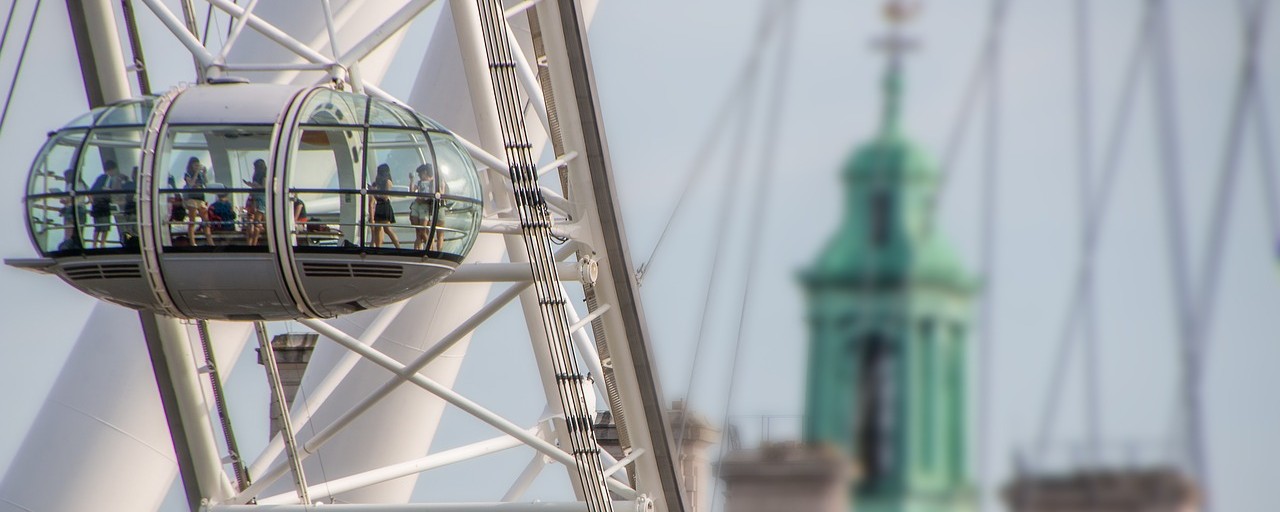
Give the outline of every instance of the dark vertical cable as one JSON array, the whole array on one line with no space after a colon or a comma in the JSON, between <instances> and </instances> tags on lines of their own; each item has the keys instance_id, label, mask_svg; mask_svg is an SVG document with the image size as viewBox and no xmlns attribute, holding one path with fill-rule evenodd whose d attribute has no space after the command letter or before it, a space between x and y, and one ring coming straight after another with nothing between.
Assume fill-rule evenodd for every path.
<instances>
[{"instance_id":1,"label":"dark vertical cable","mask_svg":"<svg viewBox=\"0 0 1280 512\"><path fill-rule=\"evenodd\" d=\"M1091 245L1093 238L1090 228L1090 214L1093 166L1093 140L1091 40L1089 0L1076 0L1075 5L1075 34L1077 78L1077 110L1078 178L1081 225L1080 246L1081 266L1084 270L1082 278L1082 303L1080 307L1081 334L1083 338L1083 366L1085 393L1086 428L1090 462L1095 462L1098 456L1101 436L1100 379L1098 368L1097 328L1095 315L1093 253Z\"/></svg>"},{"instance_id":2,"label":"dark vertical cable","mask_svg":"<svg viewBox=\"0 0 1280 512\"><path fill-rule=\"evenodd\" d=\"M145 95L152 94L139 32L131 0L121 0L121 4L129 40L131 51L133 57L140 94Z\"/></svg>"},{"instance_id":3,"label":"dark vertical cable","mask_svg":"<svg viewBox=\"0 0 1280 512\"><path fill-rule=\"evenodd\" d=\"M1001 91L1000 86L1002 31L1008 8L1009 1L995 0L992 4L990 19L990 38L989 63L986 84L985 138L983 164L981 222L981 274L983 282L982 297L978 330L979 397L977 454L979 501L979 509L990 510L986 489L990 481L989 457L990 417L992 398L994 331L992 327L995 298L995 282L999 188L1000 116Z\"/></svg>"},{"instance_id":4,"label":"dark vertical cable","mask_svg":"<svg viewBox=\"0 0 1280 512\"><path fill-rule=\"evenodd\" d=\"M750 226L756 226L756 236L748 240L746 267L743 272L744 287L739 306L737 324L730 364L729 380L724 405L724 433L729 431L729 421L736 385L739 363L743 345L743 330L746 322L755 269L761 254L766 251L768 229L763 229L766 224L766 208L753 208ZM784 99L787 91L790 66L793 50L799 2L790 2L791 9L781 15L786 17L778 52L778 61L773 88L773 94L764 126L772 133L786 133L782 128ZM771 190L772 178L779 173L775 166L777 143L761 144L761 155L756 173L756 188L750 205L765 205ZM720 480L718 478L713 488L711 510L715 510L719 495ZM723 460L730 443L721 442L719 459Z\"/></svg>"},{"instance_id":5,"label":"dark vertical cable","mask_svg":"<svg viewBox=\"0 0 1280 512\"><path fill-rule=\"evenodd\" d=\"M0 109L0 133L2 133L12 100L17 85L34 28L42 2L37 1L34 6L22 46L19 53L18 59L2 109ZM16 9L16 1L11 10Z\"/></svg>"},{"instance_id":6,"label":"dark vertical cable","mask_svg":"<svg viewBox=\"0 0 1280 512\"><path fill-rule=\"evenodd\" d=\"M1090 260L1096 257L1099 236L1111 203L1112 192L1122 166L1120 165L1136 100L1142 68L1150 50L1153 28L1152 9L1148 6L1145 10L1125 73L1119 100L1112 123L1111 135L1105 139L1107 144L1101 164L1101 179L1097 186L1097 190L1090 194L1092 199L1087 220L1089 237L1084 246ZM1047 396L1041 411L1036 450L1039 456L1047 456L1048 443L1053 439L1053 430L1057 423L1056 415L1062 395L1066 370L1070 355L1083 295L1083 281L1086 271L1082 259L1076 270L1074 287L1067 302L1068 308L1058 340L1058 345Z\"/></svg>"},{"instance_id":7,"label":"dark vertical cable","mask_svg":"<svg viewBox=\"0 0 1280 512\"><path fill-rule=\"evenodd\" d=\"M1211 512L1212 496L1201 414L1201 367L1195 362L1199 356L1194 340L1197 329L1190 279L1186 237L1184 196L1176 98L1167 6L1163 0L1149 0L1156 17L1154 48L1153 85L1156 103L1156 125L1159 157L1162 169L1162 188L1170 273L1174 289L1174 312L1180 346L1182 375L1181 390L1187 450L1194 475L1201 487L1203 511Z\"/></svg>"}]
</instances>

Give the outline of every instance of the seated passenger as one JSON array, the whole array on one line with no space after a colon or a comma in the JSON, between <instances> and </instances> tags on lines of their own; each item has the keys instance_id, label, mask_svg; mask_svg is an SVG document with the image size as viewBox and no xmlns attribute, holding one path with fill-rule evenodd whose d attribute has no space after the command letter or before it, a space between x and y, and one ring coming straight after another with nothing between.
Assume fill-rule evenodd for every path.
<instances>
[{"instance_id":1,"label":"seated passenger","mask_svg":"<svg viewBox=\"0 0 1280 512\"><path fill-rule=\"evenodd\" d=\"M217 194L217 200L208 207L208 220L207 224L214 232L231 232L235 230L235 221L237 216L233 206L226 193Z\"/></svg>"}]
</instances>

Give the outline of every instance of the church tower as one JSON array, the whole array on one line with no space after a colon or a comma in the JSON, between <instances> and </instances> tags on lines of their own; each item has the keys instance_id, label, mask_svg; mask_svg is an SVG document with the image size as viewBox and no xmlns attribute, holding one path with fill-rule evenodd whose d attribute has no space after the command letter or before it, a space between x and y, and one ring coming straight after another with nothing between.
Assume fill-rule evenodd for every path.
<instances>
[{"instance_id":1,"label":"church tower","mask_svg":"<svg viewBox=\"0 0 1280 512\"><path fill-rule=\"evenodd\" d=\"M976 284L929 220L939 175L927 157L904 133L900 113L904 87L903 56L911 44L900 31L914 9L904 1L890 2L885 11L893 29L880 45L888 55L883 82L883 112L876 135L855 150L842 170L845 207L841 226L812 265L800 275L806 297L810 335L804 433L806 443L835 445L855 460L862 476L851 491L859 512L938 512L974 510L975 495L968 479L967 365L970 307Z\"/></svg>"}]
</instances>

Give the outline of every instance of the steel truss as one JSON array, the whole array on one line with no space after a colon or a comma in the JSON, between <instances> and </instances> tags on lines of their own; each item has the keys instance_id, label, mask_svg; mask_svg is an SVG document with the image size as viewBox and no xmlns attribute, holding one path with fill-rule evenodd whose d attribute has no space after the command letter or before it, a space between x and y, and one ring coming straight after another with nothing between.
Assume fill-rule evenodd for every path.
<instances>
[{"instance_id":1,"label":"steel truss","mask_svg":"<svg viewBox=\"0 0 1280 512\"><path fill-rule=\"evenodd\" d=\"M485 208L482 231L505 237L510 263L464 264L448 282L509 282L509 286L410 363L403 363L371 346L402 310L404 303L385 308L364 332L355 337L317 319L300 322L348 351L310 393L307 406L283 413L286 432L277 434L251 464L244 479L227 475L218 449L208 400L202 392L185 331L176 320L156 316L147 331L162 386L178 390L166 405L166 414L179 421L173 432L180 459L188 462L182 473L190 505L209 511L254 510L257 505L272 505L272 510L310 510L310 500L324 500L334 495L525 445L537 453L502 496L503 502L465 504L377 505L328 504L324 510L446 511L459 510L520 510L565 511L588 510L581 486L576 489L577 502L514 504L549 461L563 464L574 481L582 461L566 450L570 440L540 318L514 193L503 148L492 89L476 87L472 77L488 78L477 2L450 0L481 139L462 142L478 163L492 171L482 176L493 193ZM584 372L598 379L586 394L592 412L596 390L605 398L622 436L625 456L620 462L601 450L599 464L615 510L685 511L660 390L652 364L642 310L617 207L580 6L574 0L526 1L507 7L505 18L526 17L533 32L535 64L527 59L515 34L506 29L523 110L532 114L524 129L545 134L555 147L552 159L536 168L537 178L558 170L560 187L538 185L550 213L550 236L567 240L554 257L555 291L580 290L589 299L586 313L565 302L568 337ZM206 0L234 20L227 40L216 53L199 42L200 38L160 0L141 1L195 58L199 77L217 78L236 71L324 72L321 81L399 103L403 103L360 77L360 62L395 37L435 1L409 0L388 21L346 49L338 46L334 17L349 16L357 2L349 2L335 15L327 0L321 0L328 37L328 56L254 14L258 0L239 6L229 0ZM413 384L499 430L501 436L324 482L303 475L301 462L405 382ZM419 372L515 299L520 298L548 402L546 414L531 425L504 417ZM327 400L362 358L389 371L384 384L340 417L324 426L311 426L311 413ZM279 44L305 63L249 64L227 61L246 27ZM295 491L266 496L269 485L292 472ZM321 431L295 447L290 435L306 427ZM263 358L278 395L274 359ZM98 75L118 78L126 69L99 69ZM270 353L263 328L259 329L264 354ZM251 478L252 485L231 485Z\"/></svg>"}]
</instances>

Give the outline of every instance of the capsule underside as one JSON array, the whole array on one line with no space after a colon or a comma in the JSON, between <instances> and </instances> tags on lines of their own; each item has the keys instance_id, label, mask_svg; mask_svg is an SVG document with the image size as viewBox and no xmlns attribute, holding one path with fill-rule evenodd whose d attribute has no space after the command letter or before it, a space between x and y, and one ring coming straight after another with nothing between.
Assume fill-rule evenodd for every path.
<instances>
[{"instance_id":1,"label":"capsule underside","mask_svg":"<svg viewBox=\"0 0 1280 512\"><path fill-rule=\"evenodd\" d=\"M26 199L32 243L52 263L48 269L79 289L106 301L180 317L240 320L267 320L334 316L400 301L444 279L467 254L479 230L482 197L475 166L453 136L433 122L398 105L332 89L260 84L222 84L174 90L164 96L124 102L95 110L53 133L33 165Z\"/></svg>"}]
</instances>

